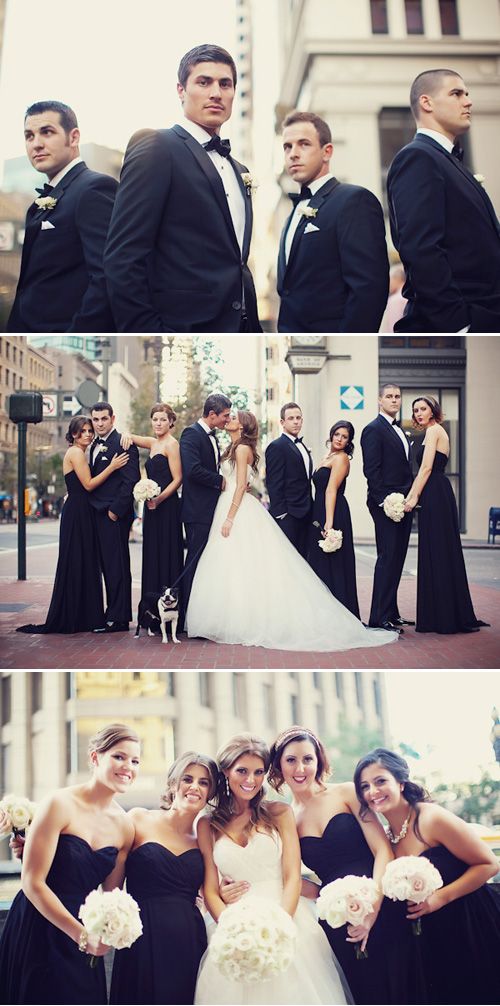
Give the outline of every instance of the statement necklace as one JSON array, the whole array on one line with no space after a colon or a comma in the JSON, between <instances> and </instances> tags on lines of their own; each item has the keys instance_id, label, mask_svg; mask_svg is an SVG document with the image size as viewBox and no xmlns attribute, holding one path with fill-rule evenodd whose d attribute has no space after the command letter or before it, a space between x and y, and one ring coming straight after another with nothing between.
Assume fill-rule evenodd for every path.
<instances>
[{"instance_id":1,"label":"statement necklace","mask_svg":"<svg viewBox=\"0 0 500 1006\"><path fill-rule=\"evenodd\" d=\"M410 806L410 810L404 822L398 835L394 835L390 825L387 825L386 832L388 838L391 844L395 844L399 843L403 839L404 839L407 833L412 811L412 809Z\"/></svg>"}]
</instances>

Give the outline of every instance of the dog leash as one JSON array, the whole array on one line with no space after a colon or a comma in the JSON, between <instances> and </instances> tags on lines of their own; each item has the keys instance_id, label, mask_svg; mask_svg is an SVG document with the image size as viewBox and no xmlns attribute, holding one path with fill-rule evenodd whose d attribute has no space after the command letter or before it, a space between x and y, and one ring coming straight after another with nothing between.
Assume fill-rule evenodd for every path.
<instances>
[{"instance_id":1,"label":"dog leash","mask_svg":"<svg viewBox=\"0 0 500 1006\"><path fill-rule=\"evenodd\" d=\"M199 557L201 553L205 548L207 543L205 542L200 547L190 561L187 566L184 567L183 571L177 579L171 586L171 588L175 588L177 586L193 564Z\"/></svg>"}]
</instances>

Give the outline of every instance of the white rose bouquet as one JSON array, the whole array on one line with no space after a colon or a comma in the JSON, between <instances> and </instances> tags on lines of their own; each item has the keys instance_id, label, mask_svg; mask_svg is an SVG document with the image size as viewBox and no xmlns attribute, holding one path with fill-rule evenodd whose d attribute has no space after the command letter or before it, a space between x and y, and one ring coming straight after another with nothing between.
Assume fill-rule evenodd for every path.
<instances>
[{"instance_id":1,"label":"white rose bouquet","mask_svg":"<svg viewBox=\"0 0 500 1006\"><path fill-rule=\"evenodd\" d=\"M225 977L236 982L251 983L269 980L287 970L294 958L297 931L294 921L282 907L266 899L248 895L224 910L220 917L216 930L209 944L209 954L213 962Z\"/></svg>"},{"instance_id":2,"label":"white rose bouquet","mask_svg":"<svg viewBox=\"0 0 500 1006\"><path fill-rule=\"evenodd\" d=\"M400 522L405 515L404 506L405 497L402 493L394 492L386 496L383 502L383 508L384 512L389 518L395 522Z\"/></svg>"},{"instance_id":3,"label":"white rose bouquet","mask_svg":"<svg viewBox=\"0 0 500 1006\"><path fill-rule=\"evenodd\" d=\"M343 539L343 535L342 531L331 528L326 534L326 536L318 541L319 547L326 553L331 553L337 551L342 547Z\"/></svg>"},{"instance_id":4,"label":"white rose bouquet","mask_svg":"<svg viewBox=\"0 0 500 1006\"><path fill-rule=\"evenodd\" d=\"M316 904L316 908L319 919L324 919L334 930L346 924L365 926L367 917L374 911L374 906L380 893L376 881L365 876L347 875L328 884L322 889ZM360 958L367 957L367 950L362 951L356 944L356 957Z\"/></svg>"},{"instance_id":5,"label":"white rose bouquet","mask_svg":"<svg viewBox=\"0 0 500 1006\"><path fill-rule=\"evenodd\" d=\"M137 502L141 501L142 502L153 499L159 495L161 491L160 486L152 479L145 478L138 481L133 488L133 494L134 498Z\"/></svg>"},{"instance_id":6,"label":"white rose bouquet","mask_svg":"<svg viewBox=\"0 0 500 1006\"><path fill-rule=\"evenodd\" d=\"M11 833L15 835L20 834L24 834L25 829L31 824L36 810L36 804L24 797L19 797L13 794L7 794L0 802L0 836L5 836Z\"/></svg>"},{"instance_id":7,"label":"white rose bouquet","mask_svg":"<svg viewBox=\"0 0 500 1006\"><path fill-rule=\"evenodd\" d=\"M404 856L394 860L387 865L382 880L382 887L384 895L395 901L410 901L418 904L425 900L438 889L443 886L443 880L438 870L426 857L410 856ZM415 935L421 935L421 919L419 918L411 924Z\"/></svg>"},{"instance_id":8,"label":"white rose bouquet","mask_svg":"<svg viewBox=\"0 0 500 1006\"><path fill-rule=\"evenodd\" d=\"M85 928L84 937L93 936L109 946L118 950L131 946L141 935L143 930L138 903L129 894L116 887L113 891L107 892L97 889L90 892L79 910L79 916ZM90 966L94 967L97 959L91 955ZM80 949L85 950L85 943L80 940Z\"/></svg>"}]
</instances>

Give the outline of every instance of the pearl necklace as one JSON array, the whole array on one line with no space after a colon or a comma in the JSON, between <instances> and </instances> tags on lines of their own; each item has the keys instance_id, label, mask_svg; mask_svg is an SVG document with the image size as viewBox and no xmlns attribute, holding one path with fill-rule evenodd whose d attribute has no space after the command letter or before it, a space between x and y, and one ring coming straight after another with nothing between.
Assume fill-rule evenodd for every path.
<instances>
[{"instance_id":1,"label":"pearl necklace","mask_svg":"<svg viewBox=\"0 0 500 1006\"><path fill-rule=\"evenodd\" d=\"M386 832L388 838L391 844L395 844L399 843L403 839L404 839L407 833L412 811L411 806L407 817L404 822L398 835L394 835L390 825L387 825Z\"/></svg>"}]
</instances>

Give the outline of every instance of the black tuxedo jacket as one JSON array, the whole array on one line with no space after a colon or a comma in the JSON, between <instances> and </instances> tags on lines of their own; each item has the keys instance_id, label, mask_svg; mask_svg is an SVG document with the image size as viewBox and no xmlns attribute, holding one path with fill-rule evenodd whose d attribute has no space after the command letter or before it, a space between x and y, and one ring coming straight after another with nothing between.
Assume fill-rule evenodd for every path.
<instances>
[{"instance_id":1,"label":"black tuxedo jacket","mask_svg":"<svg viewBox=\"0 0 500 1006\"><path fill-rule=\"evenodd\" d=\"M247 264L252 228L252 200L240 176L246 168L230 157L228 162L235 170L245 202L245 226L243 254L238 245L221 177L206 151L185 129L177 125L169 129L141 131L133 136L126 152L105 255L105 269L112 306L119 331L154 332L239 332L243 295L251 332L260 330L254 286Z\"/></svg>"},{"instance_id":2,"label":"black tuxedo jacket","mask_svg":"<svg viewBox=\"0 0 500 1006\"><path fill-rule=\"evenodd\" d=\"M180 440L180 449L183 481L181 517L184 523L211 524L216 506L220 495L223 478L218 471L214 452L210 437L198 422L183 430Z\"/></svg>"},{"instance_id":3,"label":"black tuxedo jacket","mask_svg":"<svg viewBox=\"0 0 500 1006\"><path fill-rule=\"evenodd\" d=\"M363 429L361 437L361 445L363 457L363 471L368 483L367 506L378 506L390 492L401 492L406 496L412 484L411 454L406 458L404 447L399 436L385 418L380 415Z\"/></svg>"},{"instance_id":4,"label":"black tuxedo jacket","mask_svg":"<svg viewBox=\"0 0 500 1006\"><path fill-rule=\"evenodd\" d=\"M131 445L127 450L130 459L124 467L113 472L107 480L96 489L89 493L89 500L96 510L105 511L110 510L120 518L133 519L134 511L132 491L134 486L140 479L139 456L136 445ZM106 468L116 453L120 454L124 452L120 444L120 434L113 429L106 441L106 450L100 452L90 466L92 476L99 474ZM90 454L92 460L94 449L91 445Z\"/></svg>"},{"instance_id":5,"label":"black tuxedo jacket","mask_svg":"<svg viewBox=\"0 0 500 1006\"><path fill-rule=\"evenodd\" d=\"M281 300L277 331L287 332L378 332L387 301L389 285L389 270L382 208L376 197L367 189L330 179L311 197L308 206L318 211L314 218L302 217L293 239L287 264L285 260L285 238L293 213L289 217L282 232L278 261L278 290Z\"/></svg>"},{"instance_id":6,"label":"black tuxedo jacket","mask_svg":"<svg viewBox=\"0 0 500 1006\"><path fill-rule=\"evenodd\" d=\"M463 164L429 136L417 133L413 141L398 152L390 168L387 183L392 237L406 270L406 283L402 292L409 302L403 318L394 326L397 331L422 332L457 332L469 325L474 332L498 332L500 328L500 227L492 204L485 190Z\"/></svg>"},{"instance_id":7,"label":"black tuxedo jacket","mask_svg":"<svg viewBox=\"0 0 500 1006\"><path fill-rule=\"evenodd\" d=\"M28 208L19 282L7 330L13 332L111 332L115 330L106 290L103 267L103 253L117 185L112 177L89 170L83 162L70 170L54 188L53 195L58 202L52 210L42 210L34 203Z\"/></svg>"},{"instance_id":8,"label":"black tuxedo jacket","mask_svg":"<svg viewBox=\"0 0 500 1006\"><path fill-rule=\"evenodd\" d=\"M313 467L311 454L306 447L309 457L309 475L306 474L303 457L299 449L285 433L268 445L265 455L266 465L266 484L270 499L270 512L275 518L286 513L298 518L307 516L312 506L311 479Z\"/></svg>"}]
</instances>

